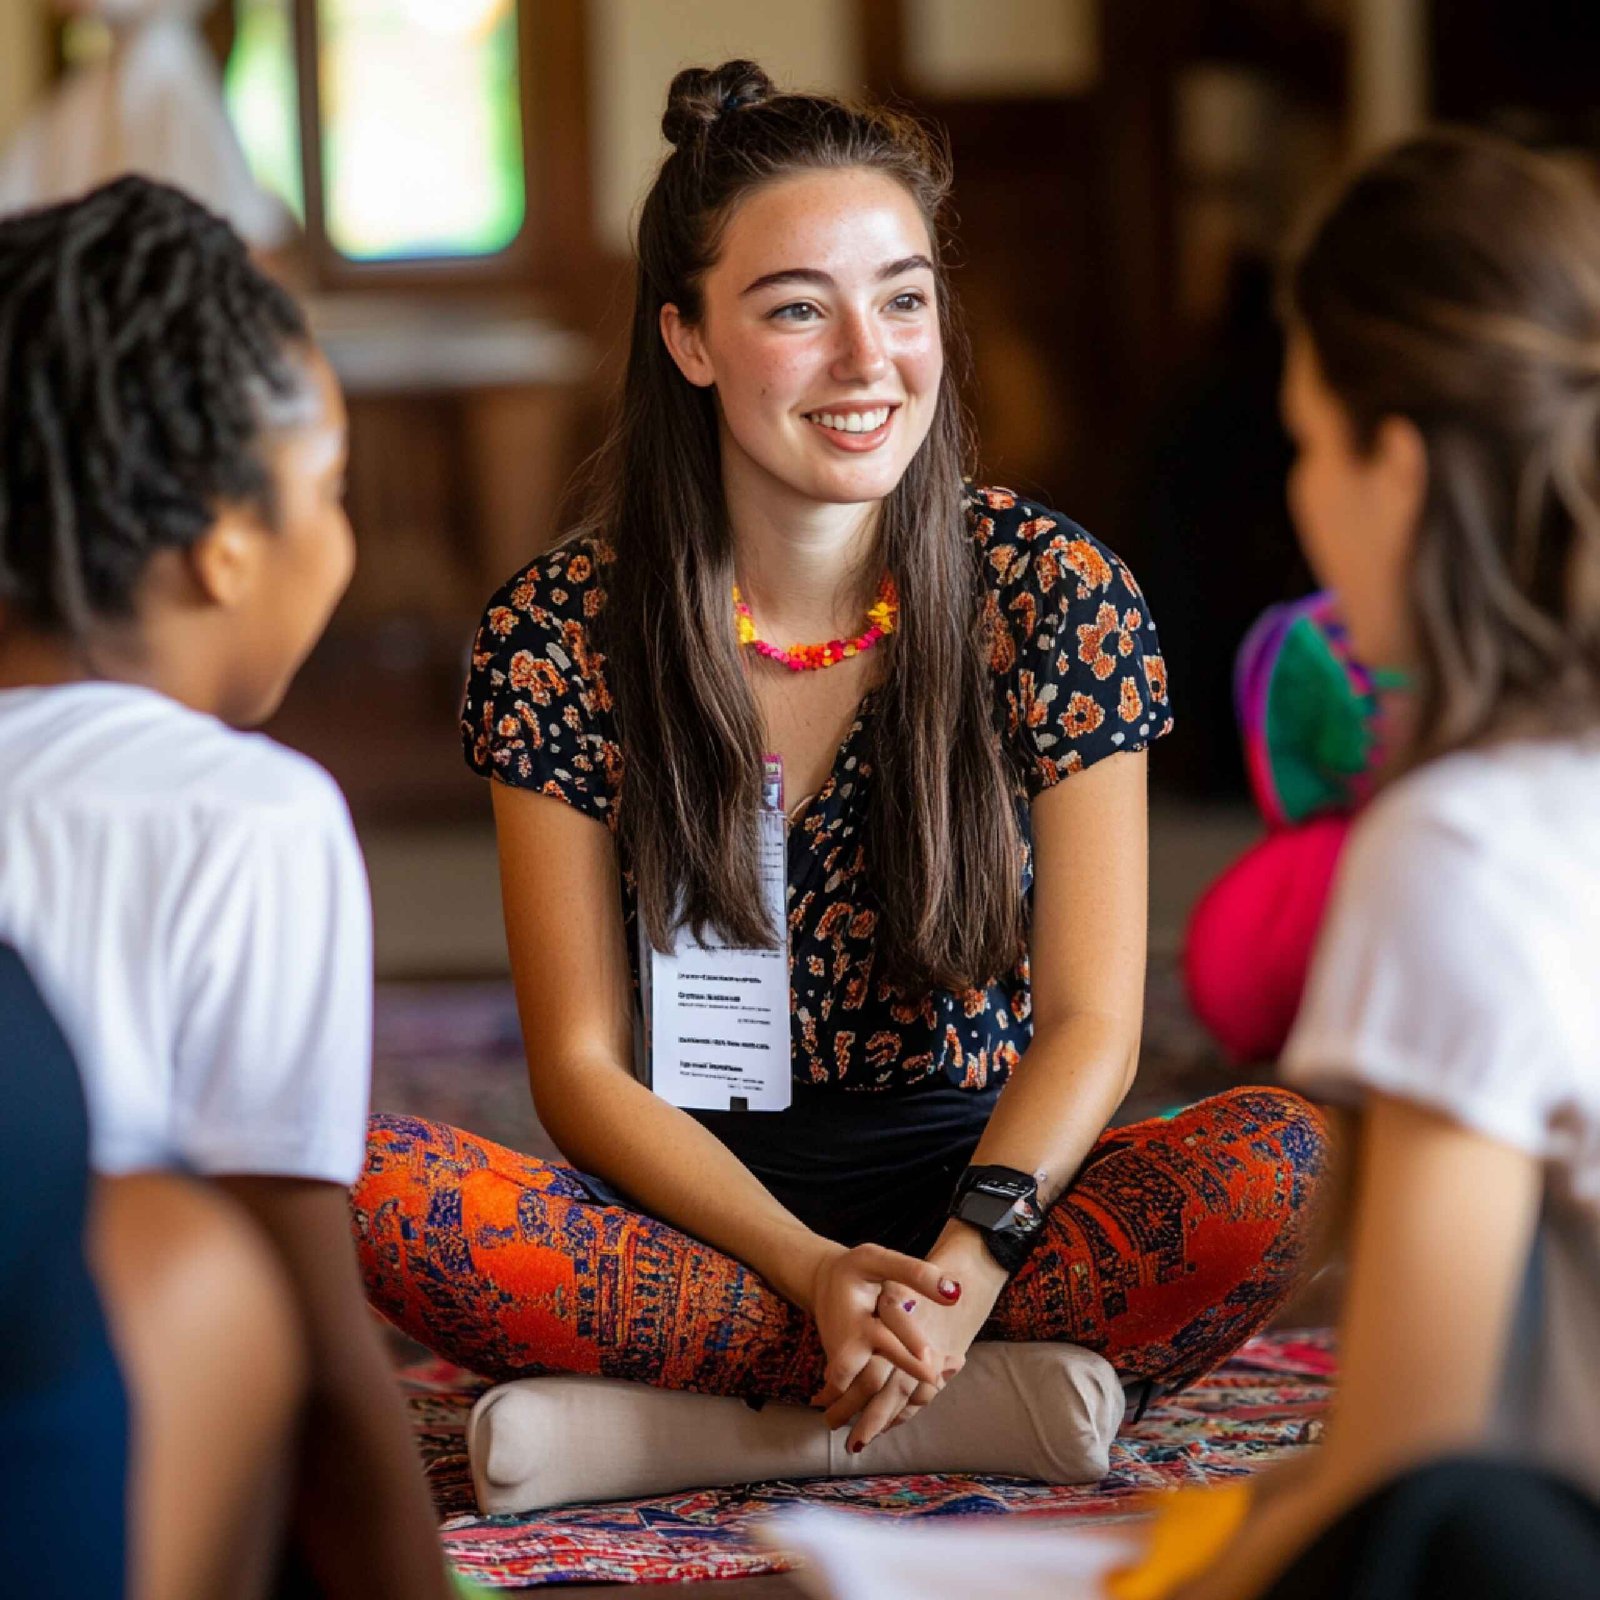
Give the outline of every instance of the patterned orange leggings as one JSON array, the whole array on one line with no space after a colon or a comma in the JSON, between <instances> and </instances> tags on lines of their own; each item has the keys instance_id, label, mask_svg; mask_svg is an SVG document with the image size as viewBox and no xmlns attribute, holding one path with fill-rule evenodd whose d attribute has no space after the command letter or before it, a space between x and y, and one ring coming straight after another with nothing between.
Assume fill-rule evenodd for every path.
<instances>
[{"instance_id":1,"label":"patterned orange leggings","mask_svg":"<svg viewBox=\"0 0 1600 1600\"><path fill-rule=\"evenodd\" d=\"M367 1162L353 1194L355 1230L369 1298L400 1329L453 1362L495 1379L559 1372L601 1374L669 1388L803 1403L820 1387L824 1358L813 1323L748 1267L655 1218L596 1196L607 1192L570 1168L523 1155L445 1125L379 1114L370 1120ZM1045 1237L1000 1297L984 1337L1070 1341L1101 1352L1126 1376L1182 1384L1209 1370L1265 1324L1291 1291L1306 1253L1314 1192L1323 1168L1326 1136L1316 1109L1292 1093L1270 1088L1243 1088L1203 1101L1174 1116L1107 1131L1049 1214Z\"/></svg>"}]
</instances>

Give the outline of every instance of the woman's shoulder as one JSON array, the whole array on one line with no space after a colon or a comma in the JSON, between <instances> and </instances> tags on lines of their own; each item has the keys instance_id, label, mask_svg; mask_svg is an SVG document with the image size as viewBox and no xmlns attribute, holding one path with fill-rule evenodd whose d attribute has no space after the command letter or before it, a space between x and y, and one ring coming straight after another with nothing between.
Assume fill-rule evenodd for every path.
<instances>
[{"instance_id":1,"label":"woman's shoulder","mask_svg":"<svg viewBox=\"0 0 1600 1600\"><path fill-rule=\"evenodd\" d=\"M1004 487L968 485L964 499L969 528L980 555L986 588L991 591L1030 588L1043 594L1084 602L1121 595L1142 604L1144 595L1124 562L1106 545L1067 515Z\"/></svg>"},{"instance_id":2,"label":"woman's shoulder","mask_svg":"<svg viewBox=\"0 0 1600 1600\"><path fill-rule=\"evenodd\" d=\"M964 502L982 576L983 624L1007 741L1020 761L1032 793L1108 755L1142 749L1172 728L1164 659L1145 597L1129 569L1112 550L1067 516L1003 487L969 486Z\"/></svg>"},{"instance_id":3,"label":"woman's shoulder","mask_svg":"<svg viewBox=\"0 0 1600 1600\"><path fill-rule=\"evenodd\" d=\"M613 557L609 544L598 534L579 531L541 555L502 584L487 603L473 644L471 672L509 679L517 689L543 686L551 692L587 690L603 672L603 659L592 643L593 624L606 606L606 582Z\"/></svg>"},{"instance_id":4,"label":"woman's shoulder","mask_svg":"<svg viewBox=\"0 0 1600 1600\"><path fill-rule=\"evenodd\" d=\"M479 773L565 795L607 792L615 765L616 734L604 653L592 627L606 606L606 581L614 558L609 544L599 533L577 532L517 572L490 597L474 640L462 713L462 734L468 764Z\"/></svg>"},{"instance_id":5,"label":"woman's shoulder","mask_svg":"<svg viewBox=\"0 0 1600 1600\"><path fill-rule=\"evenodd\" d=\"M599 534L581 530L570 535L508 578L487 601L481 627L491 640L510 638L520 633L562 631L570 622L586 630L606 605L606 580L613 557L611 547Z\"/></svg>"}]
</instances>

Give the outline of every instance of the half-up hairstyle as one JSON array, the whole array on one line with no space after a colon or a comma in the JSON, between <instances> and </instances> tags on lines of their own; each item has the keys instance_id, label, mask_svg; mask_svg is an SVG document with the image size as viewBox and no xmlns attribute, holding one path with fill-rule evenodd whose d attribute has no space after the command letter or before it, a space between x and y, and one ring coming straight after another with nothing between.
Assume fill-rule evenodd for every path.
<instances>
[{"instance_id":1,"label":"half-up hairstyle","mask_svg":"<svg viewBox=\"0 0 1600 1600\"><path fill-rule=\"evenodd\" d=\"M756 188L801 172L866 169L894 178L918 204L933 243L946 367L930 433L880 510L877 556L896 582L902 608L878 702L867 859L880 914L884 975L908 989L980 987L1015 964L1025 933L1013 787L1000 750L981 625L980 580L961 501L967 442L959 397L964 351L939 257L940 221L951 181L947 153L918 122L889 110L853 107L826 96L778 93L752 62L681 72L672 84L662 130L675 147L661 167L638 221L636 304L619 418L598 460L587 523L614 544L616 560L601 628L626 757L619 826L631 857L644 927L657 946L667 945L680 905L698 934L708 925L741 944L771 943L759 909L757 832L762 746L759 712L741 667L732 621L733 548L723 494L715 397L682 376L660 336L660 309L672 302L691 324L703 315L701 286L733 209Z\"/></svg>"},{"instance_id":2,"label":"half-up hairstyle","mask_svg":"<svg viewBox=\"0 0 1600 1600\"><path fill-rule=\"evenodd\" d=\"M1307 334L1325 382L1349 415L1359 447L1368 447L1384 417L1404 416L1417 426L1427 447L1428 481L1410 578L1409 606L1418 647L1416 732L1400 767L1511 733L1567 733L1600 727L1600 199L1574 175L1505 141L1465 133L1437 132L1405 142L1361 171L1316 223L1288 278L1290 320Z\"/></svg>"},{"instance_id":3,"label":"half-up hairstyle","mask_svg":"<svg viewBox=\"0 0 1600 1600\"><path fill-rule=\"evenodd\" d=\"M38 630L82 638L97 620L127 617L148 558L158 547L189 547L213 525L222 503L253 503L272 516L270 473L255 447L272 403L297 395L305 380L288 347L308 340L306 323L290 297L251 263L245 246L228 225L174 188L128 176L75 201L0 221L0 606Z\"/></svg>"}]
</instances>

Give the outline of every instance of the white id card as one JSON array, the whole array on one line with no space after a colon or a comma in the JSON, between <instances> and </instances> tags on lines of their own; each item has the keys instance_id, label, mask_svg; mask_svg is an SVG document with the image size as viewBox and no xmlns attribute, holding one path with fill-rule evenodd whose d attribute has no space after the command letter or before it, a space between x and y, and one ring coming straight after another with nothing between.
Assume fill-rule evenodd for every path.
<instances>
[{"instance_id":1,"label":"white id card","mask_svg":"<svg viewBox=\"0 0 1600 1600\"><path fill-rule=\"evenodd\" d=\"M667 1101L684 1109L774 1111L787 1109L791 1102L790 994L787 925L787 819L784 811L781 758L765 757L763 808L760 817L760 878L763 908L782 938L774 949L729 948L708 928L703 944L681 927L670 954L654 950L640 927L640 959L646 1083Z\"/></svg>"}]
</instances>

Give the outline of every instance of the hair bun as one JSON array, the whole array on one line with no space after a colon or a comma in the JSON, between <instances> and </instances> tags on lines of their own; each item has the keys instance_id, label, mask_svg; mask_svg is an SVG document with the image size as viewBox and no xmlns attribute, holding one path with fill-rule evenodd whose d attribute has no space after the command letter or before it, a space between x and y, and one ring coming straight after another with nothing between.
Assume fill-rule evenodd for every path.
<instances>
[{"instance_id":1,"label":"hair bun","mask_svg":"<svg viewBox=\"0 0 1600 1600\"><path fill-rule=\"evenodd\" d=\"M771 80L756 62L736 58L713 68L689 68L679 72L670 85L666 110L662 120L662 134L676 148L704 137L725 114L765 102L775 91Z\"/></svg>"}]
</instances>

